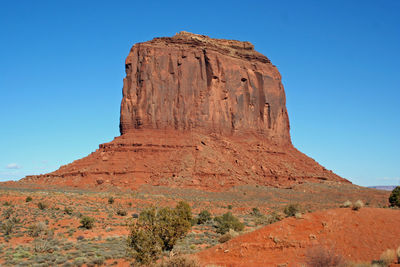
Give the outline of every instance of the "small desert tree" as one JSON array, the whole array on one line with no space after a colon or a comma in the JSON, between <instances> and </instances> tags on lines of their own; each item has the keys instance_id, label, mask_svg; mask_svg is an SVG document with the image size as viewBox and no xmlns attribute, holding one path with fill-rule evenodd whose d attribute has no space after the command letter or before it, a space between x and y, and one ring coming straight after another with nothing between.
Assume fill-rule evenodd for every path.
<instances>
[{"instance_id":1,"label":"small desert tree","mask_svg":"<svg viewBox=\"0 0 400 267\"><path fill-rule=\"evenodd\" d=\"M145 210L139 214L139 218L130 225L130 233L127 242L132 254L136 261L142 264L148 264L158 259L162 251L167 251L172 250L177 241L185 236L191 227L192 215L190 205L184 202L179 202L175 208L165 208L157 209L153 207Z\"/></svg>"},{"instance_id":2,"label":"small desert tree","mask_svg":"<svg viewBox=\"0 0 400 267\"><path fill-rule=\"evenodd\" d=\"M395 206L400 207L400 186L397 186L391 193L389 199L390 206L394 207Z\"/></svg>"}]
</instances>

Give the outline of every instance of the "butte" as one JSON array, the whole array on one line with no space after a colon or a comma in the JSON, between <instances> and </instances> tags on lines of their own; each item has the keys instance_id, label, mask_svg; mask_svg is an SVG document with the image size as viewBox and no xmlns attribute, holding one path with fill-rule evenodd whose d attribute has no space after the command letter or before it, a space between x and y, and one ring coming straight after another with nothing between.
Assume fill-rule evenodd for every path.
<instances>
[{"instance_id":1,"label":"butte","mask_svg":"<svg viewBox=\"0 0 400 267\"><path fill-rule=\"evenodd\" d=\"M286 187L305 182L332 183L350 183L322 166L296 149L292 144L284 89L279 71L267 57L256 51L251 43L232 40L214 39L203 35L181 32L172 37L155 38L151 41L134 44L125 62L126 77L123 82L123 92L120 117L120 135L109 143L101 144L97 150L86 157L75 161L51 173L24 177L18 183L73 187L104 190L113 187L131 189L137 189L143 185L194 188L210 191L218 191L241 185L256 185Z\"/></svg>"}]
</instances>

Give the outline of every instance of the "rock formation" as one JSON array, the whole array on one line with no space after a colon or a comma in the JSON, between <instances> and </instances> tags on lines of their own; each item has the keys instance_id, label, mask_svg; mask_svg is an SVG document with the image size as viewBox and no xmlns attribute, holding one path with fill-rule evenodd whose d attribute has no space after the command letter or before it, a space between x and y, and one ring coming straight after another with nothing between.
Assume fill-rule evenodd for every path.
<instances>
[{"instance_id":1,"label":"rock formation","mask_svg":"<svg viewBox=\"0 0 400 267\"><path fill-rule=\"evenodd\" d=\"M136 188L144 184L202 188L208 190L218 190L238 185L253 184L277 186L286 186L307 181L347 182L297 150L292 146L289 131L289 121L285 103L285 95L279 72L267 57L255 51L252 43L229 40L214 39L201 35L182 32L172 37L158 38L133 46L125 62L126 76L123 87L123 96L121 104L120 129L121 135L109 143L103 144L91 155L67 165L52 173L24 178L21 183L51 184L69 186L106 188L113 186Z\"/></svg>"},{"instance_id":2,"label":"rock formation","mask_svg":"<svg viewBox=\"0 0 400 267\"><path fill-rule=\"evenodd\" d=\"M206 36L182 32L171 38L156 38L149 42L140 43L133 46L126 60L126 77L124 81L120 126L121 135L133 129L149 128L154 129L198 130L228 134L239 132L251 132L263 134L267 139L285 143L290 142L288 117L285 104L285 94L281 81L281 77L276 67L272 65L267 57L255 51L253 45L247 42L216 39L212 39Z\"/></svg>"}]
</instances>

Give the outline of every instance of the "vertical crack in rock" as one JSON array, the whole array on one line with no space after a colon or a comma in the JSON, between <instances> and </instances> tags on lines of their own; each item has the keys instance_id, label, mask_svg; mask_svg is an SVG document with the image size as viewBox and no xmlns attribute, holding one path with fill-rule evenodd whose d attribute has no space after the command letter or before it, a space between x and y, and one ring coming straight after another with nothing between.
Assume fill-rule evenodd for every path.
<instances>
[{"instance_id":1,"label":"vertical crack in rock","mask_svg":"<svg viewBox=\"0 0 400 267\"><path fill-rule=\"evenodd\" d=\"M213 71L212 66L210 62L210 58L207 55L206 49L203 50L203 51L205 66L206 76L207 84L207 88L209 89L211 88L211 84L213 77Z\"/></svg>"}]
</instances>

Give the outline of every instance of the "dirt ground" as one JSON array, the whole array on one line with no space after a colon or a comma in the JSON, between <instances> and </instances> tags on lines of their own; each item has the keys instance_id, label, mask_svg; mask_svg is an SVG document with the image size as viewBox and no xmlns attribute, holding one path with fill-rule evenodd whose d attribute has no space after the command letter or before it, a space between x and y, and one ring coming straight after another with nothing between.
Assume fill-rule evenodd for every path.
<instances>
[{"instance_id":1,"label":"dirt ground","mask_svg":"<svg viewBox=\"0 0 400 267\"><path fill-rule=\"evenodd\" d=\"M158 186L145 186L136 191L116 191L102 192L53 188L13 188L0 186L0 215L2 224L0 236L0 264L6 266L93 266L103 264L107 265L128 266L132 259L126 255L126 238L129 232L128 226L134 215L151 206L174 206L178 201L183 200L190 203L194 217L202 210L206 209L216 216L230 211L246 225L244 231L239 237L224 244L219 244L220 234L216 233L213 222L193 226L189 234L174 247L174 253L195 255L197 252L203 264L214 263L224 266L238 266L250 256L254 262L253 266L261 266L257 260L259 257L268 259L275 264L288 263L304 259L304 254L308 246L318 242L324 242L328 245L342 244L336 248L342 253L351 251L351 255L343 254L346 258L364 260L375 258L386 248L395 246L400 241L387 233L396 233L395 221L400 219L399 211L384 209L388 204L388 192L360 187L349 184L313 183L304 183L289 189L260 186L246 186L236 187L224 192L210 192L192 189L173 188ZM299 204L304 219L289 218L262 228L263 224L251 212L255 207L264 215L280 211L288 204ZM336 209L346 200L355 201L361 199L368 207L356 212L346 209ZM94 218L94 228L86 229L81 227L81 219L86 216ZM259 238L265 237L266 244L258 244L249 242L252 232ZM40 235L34 235L39 223L44 230ZM249 251L242 256L236 247ZM361 235L355 235L355 229L362 229ZM12 222L11 230L6 227L6 222ZM352 235L354 239L352 244L349 240ZM315 235L315 239L311 240L311 235ZM225 252L225 245L230 252ZM27 202L28 197L33 199Z\"/></svg>"},{"instance_id":2,"label":"dirt ground","mask_svg":"<svg viewBox=\"0 0 400 267\"><path fill-rule=\"evenodd\" d=\"M357 211L347 208L338 208L307 214L300 218L292 217L267 226L201 252L198 255L203 265L212 264L224 266L301 266L306 263L307 255L315 250L324 248L335 252L346 260L358 263L363 262L368 262L379 259L382 252L388 249L396 249L400 244L400 210L372 208L363 208Z\"/></svg>"}]
</instances>

